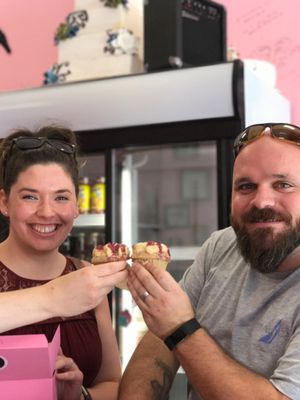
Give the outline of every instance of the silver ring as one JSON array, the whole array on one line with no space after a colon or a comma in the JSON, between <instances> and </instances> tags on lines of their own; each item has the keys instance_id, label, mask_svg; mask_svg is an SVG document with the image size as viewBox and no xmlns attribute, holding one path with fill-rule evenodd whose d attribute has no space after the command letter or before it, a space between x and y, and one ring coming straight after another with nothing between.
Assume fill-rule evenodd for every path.
<instances>
[{"instance_id":1,"label":"silver ring","mask_svg":"<svg viewBox=\"0 0 300 400\"><path fill-rule=\"evenodd\" d=\"M145 302L145 301L150 294L146 291L144 293L140 295L140 299Z\"/></svg>"}]
</instances>

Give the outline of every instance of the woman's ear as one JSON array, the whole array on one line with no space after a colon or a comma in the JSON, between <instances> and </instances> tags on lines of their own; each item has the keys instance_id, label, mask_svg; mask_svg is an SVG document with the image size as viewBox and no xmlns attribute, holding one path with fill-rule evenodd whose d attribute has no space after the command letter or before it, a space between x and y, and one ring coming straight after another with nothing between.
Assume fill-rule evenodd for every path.
<instances>
[{"instance_id":1,"label":"woman's ear","mask_svg":"<svg viewBox=\"0 0 300 400\"><path fill-rule=\"evenodd\" d=\"M5 189L0 189L0 211L4 216L8 216L8 198L4 190Z\"/></svg>"},{"instance_id":2,"label":"woman's ear","mask_svg":"<svg viewBox=\"0 0 300 400\"><path fill-rule=\"evenodd\" d=\"M76 219L79 215L79 209L77 205L74 213L74 219Z\"/></svg>"}]
</instances>

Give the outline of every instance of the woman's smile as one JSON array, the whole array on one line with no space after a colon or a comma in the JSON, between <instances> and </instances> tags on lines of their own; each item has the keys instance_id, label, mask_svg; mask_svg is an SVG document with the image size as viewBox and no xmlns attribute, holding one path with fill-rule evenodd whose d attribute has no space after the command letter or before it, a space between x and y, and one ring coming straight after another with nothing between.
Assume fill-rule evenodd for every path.
<instances>
[{"instance_id":1,"label":"woman's smile","mask_svg":"<svg viewBox=\"0 0 300 400\"><path fill-rule=\"evenodd\" d=\"M51 224L47 225L43 224L33 224L31 225L30 225L33 230L39 233L46 234L52 233L56 231L57 230L59 225L57 224Z\"/></svg>"}]
</instances>

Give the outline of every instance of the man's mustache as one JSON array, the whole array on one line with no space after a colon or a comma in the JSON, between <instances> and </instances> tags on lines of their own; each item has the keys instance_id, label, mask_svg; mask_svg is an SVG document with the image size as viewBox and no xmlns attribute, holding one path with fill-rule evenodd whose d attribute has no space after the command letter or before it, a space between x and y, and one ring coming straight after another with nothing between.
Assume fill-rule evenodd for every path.
<instances>
[{"instance_id":1,"label":"man's mustache","mask_svg":"<svg viewBox=\"0 0 300 400\"><path fill-rule=\"evenodd\" d=\"M287 213L283 213L275 211L273 208L268 207L260 209L256 208L258 207L253 207L249 212L244 214L242 217L242 221L245 222L249 223L260 222L285 222L286 224L290 224L292 219L291 215Z\"/></svg>"}]
</instances>

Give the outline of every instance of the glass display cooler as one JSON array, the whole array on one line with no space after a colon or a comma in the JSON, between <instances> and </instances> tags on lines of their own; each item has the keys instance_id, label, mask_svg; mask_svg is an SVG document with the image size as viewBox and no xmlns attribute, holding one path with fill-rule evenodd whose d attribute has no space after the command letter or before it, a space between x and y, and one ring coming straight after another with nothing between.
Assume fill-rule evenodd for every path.
<instances>
[{"instance_id":1,"label":"glass display cooler","mask_svg":"<svg viewBox=\"0 0 300 400\"><path fill-rule=\"evenodd\" d=\"M85 184L94 182L101 177L105 177L105 210L95 213L91 207L80 214L69 237L62 247L63 252L82 258L90 259L93 246L97 243L113 242L123 242L129 246L140 241L154 240L166 243L170 248L172 259L167 269L178 281L192 261L199 247L212 231L229 225L231 177L233 163L232 148L234 137L247 125L269 121L280 122L290 120L289 102L275 88L264 82L257 71L253 72L244 62L238 61L205 66L68 84L0 95L0 117L2 132L6 132L20 120L24 126L32 127L53 121L67 124L77 132L81 148L81 161L80 176ZM128 291L116 289L109 295L114 326L118 339L124 369L133 351L146 329L144 322ZM187 385L184 374L178 374L169 399L185 399Z\"/></svg>"},{"instance_id":2,"label":"glass display cooler","mask_svg":"<svg viewBox=\"0 0 300 400\"><path fill-rule=\"evenodd\" d=\"M104 155L100 153L96 155L83 155L78 159L79 163L79 191L78 200L79 216L75 219L73 229L68 237L61 247L61 252L67 255L90 261L93 248L98 244L105 243L105 178Z\"/></svg>"}]
</instances>

